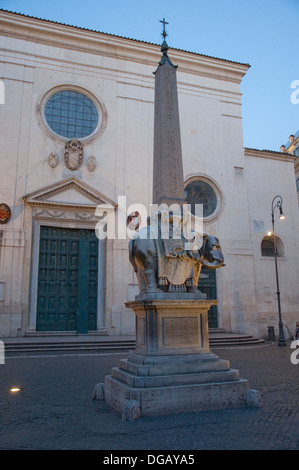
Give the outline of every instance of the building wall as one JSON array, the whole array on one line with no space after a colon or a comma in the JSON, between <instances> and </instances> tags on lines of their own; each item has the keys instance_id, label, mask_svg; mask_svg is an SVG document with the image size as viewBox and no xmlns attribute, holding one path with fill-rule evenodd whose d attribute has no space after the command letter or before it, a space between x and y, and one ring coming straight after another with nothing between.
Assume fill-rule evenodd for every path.
<instances>
[{"instance_id":1,"label":"building wall","mask_svg":"<svg viewBox=\"0 0 299 470\"><path fill-rule=\"evenodd\" d=\"M299 208L299 132L298 130L295 134L291 134L288 141L285 145L281 145L280 149L282 153L287 153L293 155L294 155L295 159L294 165L295 169L295 176L297 192L298 206Z\"/></svg>"},{"instance_id":2,"label":"building wall","mask_svg":"<svg viewBox=\"0 0 299 470\"><path fill-rule=\"evenodd\" d=\"M187 182L194 176L203 176L214 182L220 193L220 209L217 216L204 223L204 231L219 237L224 254L226 266L216 272L219 304L219 326L223 326L229 331L243 332L249 328L247 317L253 325L256 317L255 290L253 280L253 262L248 256L248 250L251 250L247 195L247 187L243 175L245 164L243 144L241 102L239 83L233 82L226 83L222 80L217 81L210 78L208 91L206 82L201 88L194 86L192 95L180 94L180 112L185 178ZM181 80L180 69L178 69L178 80ZM200 76L196 85L200 83Z\"/></svg>"},{"instance_id":3,"label":"building wall","mask_svg":"<svg viewBox=\"0 0 299 470\"><path fill-rule=\"evenodd\" d=\"M254 272L258 313L257 317L259 336L264 332L267 325L274 326L277 333L278 314L277 291L274 257L262 257L261 250L261 243L263 238L272 228L271 216L273 199L276 195L280 195L283 201L283 211L286 216L285 220L279 220L279 210L274 208L275 228L276 235L283 243L283 256L278 257L278 271L281 302L282 320L292 333L298 313L299 296L298 289L299 270L298 247L298 237L299 231L296 201L296 188L294 176L294 158L285 154L255 151L247 149L245 153L246 157L246 168L248 183L248 196L250 211L254 264ZM268 175L268 185L266 181L266 175Z\"/></svg>"},{"instance_id":4,"label":"building wall","mask_svg":"<svg viewBox=\"0 0 299 470\"><path fill-rule=\"evenodd\" d=\"M149 210L152 197L153 132L154 106L154 73L160 59L160 48L154 45L1 12L2 40L3 51L0 60L0 77L5 82L6 104L1 107L1 132L3 136L3 159L9 158L1 189L1 200L12 208L11 221L1 226L0 263L0 285L4 293L0 300L0 336L14 336L34 332L36 319L36 299L39 229L42 224L74 228L95 228L97 221L95 210L98 203L112 204L115 217L120 215L119 196L125 196L127 207L134 203L141 203ZM285 227L281 235L289 255L281 261L281 277L288 280L287 299L284 303L288 320L292 322L296 315L298 268L296 251L298 230L294 216L296 194L290 182L293 165L292 158L263 157L263 152L253 156L244 151L243 145L240 83L248 68L247 64L241 64L171 49L169 54L173 63L178 65L177 74L185 184L199 176L214 186L218 196L218 208L215 214L204 223L204 231L219 237L227 265L217 271L217 288L219 325L233 332L245 332L260 336L266 335L266 327L275 315L272 280L265 284L264 279L270 276L271 260L261 260L259 254L260 234L253 230L253 220L265 220L269 214L268 200L277 190L282 191L293 225ZM64 161L65 142L53 136L45 127L41 115L45 95L51 90L67 85L89 92L101 105L104 123L101 133L83 144L83 163L77 171L68 170ZM101 304L99 308L98 330L113 335L135 334L135 321L133 312L125 307L125 301L133 299L138 290L136 278L128 258L128 240L116 237L101 243L101 262L99 270L101 282ZM87 169L87 161L90 156L96 157L97 165L93 173ZM53 169L49 164L50 153L57 153L58 165ZM76 180L71 191L62 184L75 176ZM279 174L279 181L268 175ZM272 303L265 300L265 291ZM53 190L50 198L48 187Z\"/></svg>"}]
</instances>

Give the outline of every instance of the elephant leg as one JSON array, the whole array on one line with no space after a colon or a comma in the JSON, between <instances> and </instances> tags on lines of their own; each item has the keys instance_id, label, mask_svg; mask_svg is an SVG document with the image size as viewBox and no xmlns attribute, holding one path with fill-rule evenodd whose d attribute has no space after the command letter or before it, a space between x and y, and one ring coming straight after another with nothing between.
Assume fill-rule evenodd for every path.
<instances>
[{"instance_id":1,"label":"elephant leg","mask_svg":"<svg viewBox=\"0 0 299 470\"><path fill-rule=\"evenodd\" d=\"M199 278L201 271L202 266L199 262L195 262L193 268L193 286L195 286L197 287L199 282Z\"/></svg>"},{"instance_id":2,"label":"elephant leg","mask_svg":"<svg viewBox=\"0 0 299 470\"><path fill-rule=\"evenodd\" d=\"M157 283L156 273L154 269L150 268L149 269L145 269L144 273L146 278L147 284L146 292L159 292L160 290Z\"/></svg>"},{"instance_id":3,"label":"elephant leg","mask_svg":"<svg viewBox=\"0 0 299 470\"><path fill-rule=\"evenodd\" d=\"M198 262L194 262L191 275L192 273L191 283L192 285L188 287L188 292L200 292L199 288L198 290L198 285L200 273L201 271L201 264Z\"/></svg>"},{"instance_id":4,"label":"elephant leg","mask_svg":"<svg viewBox=\"0 0 299 470\"><path fill-rule=\"evenodd\" d=\"M160 292L161 290L159 289L158 282L158 265L155 256L151 256L153 257L148 257L144 264L144 273L147 287L146 288L146 292L150 293L151 292Z\"/></svg>"},{"instance_id":5,"label":"elephant leg","mask_svg":"<svg viewBox=\"0 0 299 470\"><path fill-rule=\"evenodd\" d=\"M147 285L145 276L143 271L141 270L139 270L137 274L137 276L139 288L140 293L145 293L146 291Z\"/></svg>"}]
</instances>

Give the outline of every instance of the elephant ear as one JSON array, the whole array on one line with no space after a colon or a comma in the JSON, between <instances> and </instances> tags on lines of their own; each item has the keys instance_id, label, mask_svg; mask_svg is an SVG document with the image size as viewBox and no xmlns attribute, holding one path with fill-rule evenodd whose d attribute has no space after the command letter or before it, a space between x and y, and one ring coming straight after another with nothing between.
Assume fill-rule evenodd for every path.
<instances>
[{"instance_id":1,"label":"elephant ear","mask_svg":"<svg viewBox=\"0 0 299 470\"><path fill-rule=\"evenodd\" d=\"M135 262L134 245L134 240L132 239L130 239L129 244L129 260L133 267L135 272L137 272L138 271L137 266Z\"/></svg>"},{"instance_id":2,"label":"elephant ear","mask_svg":"<svg viewBox=\"0 0 299 470\"><path fill-rule=\"evenodd\" d=\"M201 258L205 257L205 256L207 252L208 236L207 234L202 234L202 245L200 249L200 254Z\"/></svg>"}]
</instances>

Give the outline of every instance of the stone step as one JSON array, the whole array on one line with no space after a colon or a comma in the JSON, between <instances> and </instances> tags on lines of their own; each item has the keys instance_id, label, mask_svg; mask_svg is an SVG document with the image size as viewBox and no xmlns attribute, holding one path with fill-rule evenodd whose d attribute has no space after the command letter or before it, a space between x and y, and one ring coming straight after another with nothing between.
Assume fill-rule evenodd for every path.
<instances>
[{"instance_id":1,"label":"stone step","mask_svg":"<svg viewBox=\"0 0 299 470\"><path fill-rule=\"evenodd\" d=\"M238 346L242 346L257 345L262 344L266 341L263 339L254 337L250 335L240 334L222 334L218 335L210 335L209 342L211 348L223 347Z\"/></svg>"},{"instance_id":2,"label":"stone step","mask_svg":"<svg viewBox=\"0 0 299 470\"><path fill-rule=\"evenodd\" d=\"M135 348L135 340L107 341L85 341L80 342L76 341L58 342L47 342L43 341L39 343L17 342L10 343L10 342L4 340L5 348L5 354L11 354L15 353L19 354L40 353L81 353L104 352L124 352L132 350Z\"/></svg>"},{"instance_id":3,"label":"stone step","mask_svg":"<svg viewBox=\"0 0 299 470\"><path fill-rule=\"evenodd\" d=\"M114 337L90 335L82 339L69 335L62 334L49 336L45 334L40 336L38 335L30 337L14 338L2 338L5 346L5 353L9 355L16 354L31 354L37 353L41 354L50 353L85 353L108 352L126 352L135 349L135 340L133 336L128 339L121 337ZM251 335L231 334L217 331L217 333L210 333L210 338L209 340L211 349L223 347L241 346L245 346L262 344L265 340L249 336Z\"/></svg>"},{"instance_id":4,"label":"stone step","mask_svg":"<svg viewBox=\"0 0 299 470\"><path fill-rule=\"evenodd\" d=\"M211 383L233 381L239 380L239 371L234 369L224 370L226 371L187 373L163 375L143 376L138 376L123 370L117 367L113 367L111 373L111 377L116 380L134 388L145 388L175 386Z\"/></svg>"},{"instance_id":5,"label":"stone step","mask_svg":"<svg viewBox=\"0 0 299 470\"><path fill-rule=\"evenodd\" d=\"M162 357L154 363L154 360L150 365L143 362L137 363L134 359L134 354L128 359L121 359L119 362L119 368L131 374L141 376L146 376L150 377L156 375L182 374L184 373L215 372L226 371L230 369L230 364L228 360L220 359L214 360L216 359L204 360L198 361L198 355L196 358L188 356L184 360L182 357L174 356L170 358L164 356Z\"/></svg>"},{"instance_id":6,"label":"stone step","mask_svg":"<svg viewBox=\"0 0 299 470\"><path fill-rule=\"evenodd\" d=\"M134 419L139 416L158 416L170 413L176 413L207 409L226 408L242 407L246 406L246 393L248 389L248 381L244 379L229 381L206 383L200 383L185 385L173 385L161 387L141 388L134 388L117 380L110 375L105 377L105 402L117 412L122 413L122 419ZM136 406L139 408L139 413L134 416Z\"/></svg>"}]
</instances>

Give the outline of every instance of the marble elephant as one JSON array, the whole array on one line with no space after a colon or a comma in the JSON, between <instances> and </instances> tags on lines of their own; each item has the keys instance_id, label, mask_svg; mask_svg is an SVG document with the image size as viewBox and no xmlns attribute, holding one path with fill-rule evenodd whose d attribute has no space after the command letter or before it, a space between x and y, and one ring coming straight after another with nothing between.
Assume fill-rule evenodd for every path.
<instances>
[{"instance_id":1,"label":"marble elephant","mask_svg":"<svg viewBox=\"0 0 299 470\"><path fill-rule=\"evenodd\" d=\"M153 239L150 236L150 227L145 227L140 234L136 234L136 237L130 240L129 245L129 259L135 271L138 281L140 293L150 293L168 290L171 283L167 281L167 285L161 286L161 255L161 251L159 247L161 240ZM185 288L185 292L193 292L197 291L197 285L202 265L210 269L216 269L224 265L224 259L218 238L214 236L204 234L202 237L202 245L200 249L195 251L191 250L178 251L175 257L162 256L162 265L173 262L174 258L181 264L175 265L175 270L179 270L184 271L182 284Z\"/></svg>"}]
</instances>

